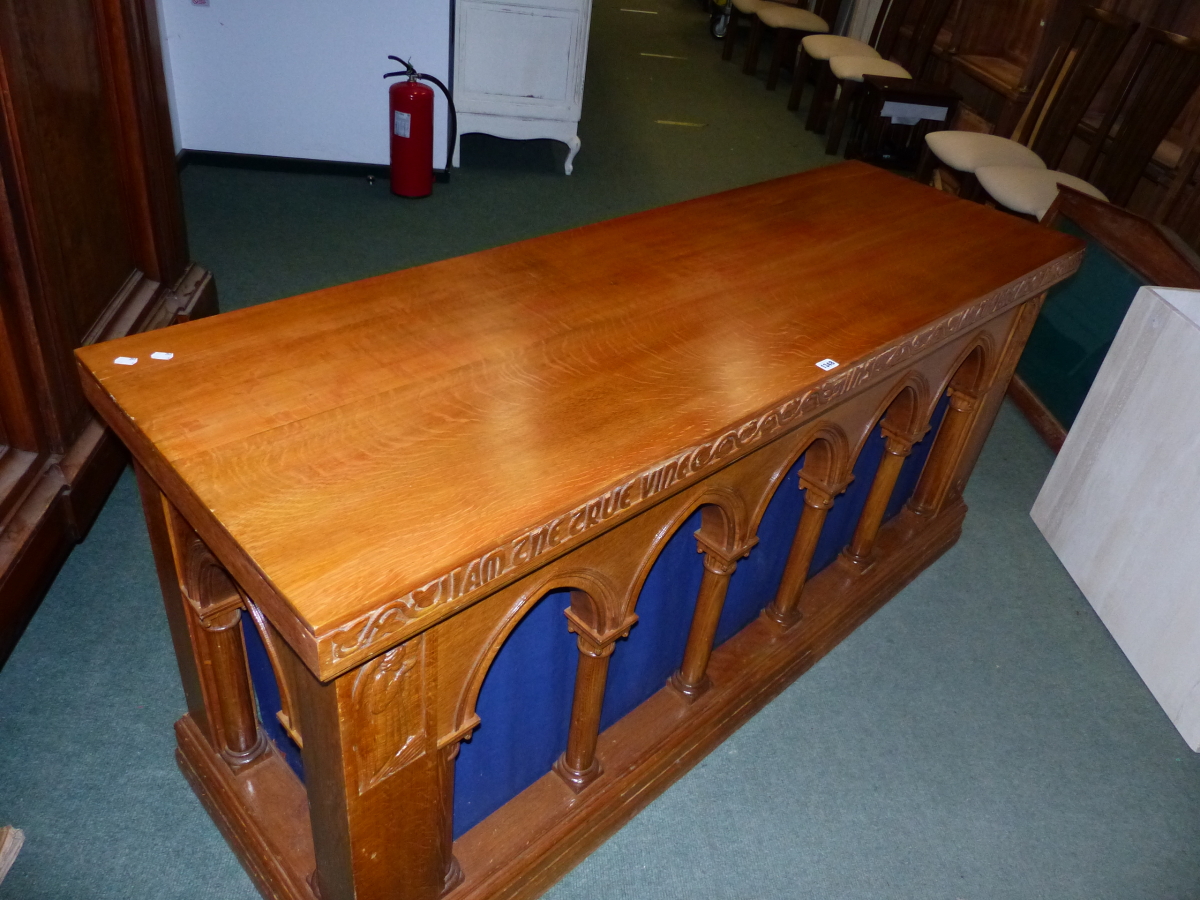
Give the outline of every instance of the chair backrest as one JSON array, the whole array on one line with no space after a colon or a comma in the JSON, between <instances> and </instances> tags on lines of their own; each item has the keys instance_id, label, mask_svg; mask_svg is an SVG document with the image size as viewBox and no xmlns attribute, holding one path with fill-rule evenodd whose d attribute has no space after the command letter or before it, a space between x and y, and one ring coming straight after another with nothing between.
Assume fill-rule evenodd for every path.
<instances>
[{"instance_id":1,"label":"chair backrest","mask_svg":"<svg viewBox=\"0 0 1200 900\"><path fill-rule=\"evenodd\" d=\"M889 58L899 37L901 27L913 0L883 0L875 21L869 41L870 45L885 59Z\"/></svg>"},{"instance_id":2,"label":"chair backrest","mask_svg":"<svg viewBox=\"0 0 1200 900\"><path fill-rule=\"evenodd\" d=\"M812 3L811 11L824 20L829 26L832 31L837 25L840 9L842 4L842 0L816 0ZM801 5L807 5L802 2Z\"/></svg>"},{"instance_id":3,"label":"chair backrest","mask_svg":"<svg viewBox=\"0 0 1200 900\"><path fill-rule=\"evenodd\" d=\"M1080 122L1138 26L1136 20L1092 7L1083 7L1081 18L1070 41L1058 49L1039 86L1031 105L1020 140L1025 143L1051 168L1058 167Z\"/></svg>"},{"instance_id":4,"label":"chair backrest","mask_svg":"<svg viewBox=\"0 0 1200 900\"><path fill-rule=\"evenodd\" d=\"M919 11L919 19L915 22L912 38L908 46L907 58L900 61L914 78L920 78L941 29L955 0L925 0L923 7Z\"/></svg>"},{"instance_id":5,"label":"chair backrest","mask_svg":"<svg viewBox=\"0 0 1200 900\"><path fill-rule=\"evenodd\" d=\"M1128 203L1147 165L1161 142L1200 84L1200 40L1148 27L1143 45L1117 101L1106 115L1098 130L1084 163L1081 175L1106 194L1112 203L1123 206ZM1096 161L1103 151L1103 158L1093 178Z\"/></svg>"}]
</instances>

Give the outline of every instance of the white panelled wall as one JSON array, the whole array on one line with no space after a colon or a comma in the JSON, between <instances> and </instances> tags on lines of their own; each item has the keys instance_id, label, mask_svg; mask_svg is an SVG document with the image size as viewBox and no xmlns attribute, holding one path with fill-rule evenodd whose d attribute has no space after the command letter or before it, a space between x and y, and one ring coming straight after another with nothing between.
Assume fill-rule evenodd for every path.
<instances>
[{"instance_id":1,"label":"white panelled wall","mask_svg":"<svg viewBox=\"0 0 1200 900\"><path fill-rule=\"evenodd\" d=\"M399 68L387 55L410 58L416 68L449 83L450 0L208 0L208 5L197 5L191 0L157 0L177 150L184 149L386 165L389 155L388 84L381 75ZM436 86L434 167L441 170L446 160L446 106Z\"/></svg>"}]
</instances>

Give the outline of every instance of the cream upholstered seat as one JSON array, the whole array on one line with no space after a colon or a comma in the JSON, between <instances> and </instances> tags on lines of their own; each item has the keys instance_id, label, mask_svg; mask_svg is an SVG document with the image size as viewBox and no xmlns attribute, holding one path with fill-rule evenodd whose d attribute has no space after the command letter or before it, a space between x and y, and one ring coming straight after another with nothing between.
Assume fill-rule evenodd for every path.
<instances>
[{"instance_id":1,"label":"cream upholstered seat","mask_svg":"<svg viewBox=\"0 0 1200 900\"><path fill-rule=\"evenodd\" d=\"M756 12L760 20L769 27L788 29L803 32L824 33L829 31L829 25L823 18L808 10L765 0L761 2Z\"/></svg>"},{"instance_id":2,"label":"cream upholstered seat","mask_svg":"<svg viewBox=\"0 0 1200 900\"><path fill-rule=\"evenodd\" d=\"M863 82L865 75L908 79L912 77L904 67L888 60L859 56L835 56L830 61L830 68L834 77L841 81Z\"/></svg>"},{"instance_id":3,"label":"cream upholstered seat","mask_svg":"<svg viewBox=\"0 0 1200 900\"><path fill-rule=\"evenodd\" d=\"M994 166L1046 169L1046 165L1033 150L1011 139L983 133L959 131L939 131L928 134L925 139L930 151L945 165L958 171L974 173L980 168Z\"/></svg>"},{"instance_id":4,"label":"cream upholstered seat","mask_svg":"<svg viewBox=\"0 0 1200 900\"><path fill-rule=\"evenodd\" d=\"M770 0L733 0L734 7L740 12L747 14L756 14L760 8L770 3Z\"/></svg>"},{"instance_id":5,"label":"cream upholstered seat","mask_svg":"<svg viewBox=\"0 0 1200 900\"><path fill-rule=\"evenodd\" d=\"M1058 195L1059 185L1065 185L1101 200L1109 200L1103 193L1082 178L1058 171L1020 166L985 166L975 170L975 175L981 186L997 203L1011 210L1029 215L1041 221Z\"/></svg>"},{"instance_id":6,"label":"cream upholstered seat","mask_svg":"<svg viewBox=\"0 0 1200 900\"><path fill-rule=\"evenodd\" d=\"M755 11L761 22L768 27L787 29L804 32L826 33L829 29L829 25L823 18L808 10L773 2L761 2Z\"/></svg>"},{"instance_id":7,"label":"cream upholstered seat","mask_svg":"<svg viewBox=\"0 0 1200 900\"><path fill-rule=\"evenodd\" d=\"M812 60L829 60L836 56L860 56L874 58L880 58L880 54L866 43L852 38L826 34L813 34L805 37L801 42L801 51Z\"/></svg>"}]
</instances>

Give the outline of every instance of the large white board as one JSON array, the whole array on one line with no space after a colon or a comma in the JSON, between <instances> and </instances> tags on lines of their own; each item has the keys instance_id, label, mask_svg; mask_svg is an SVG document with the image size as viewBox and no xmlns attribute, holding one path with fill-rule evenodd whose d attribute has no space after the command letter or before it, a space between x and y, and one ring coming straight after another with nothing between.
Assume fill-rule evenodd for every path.
<instances>
[{"instance_id":1,"label":"large white board","mask_svg":"<svg viewBox=\"0 0 1200 900\"><path fill-rule=\"evenodd\" d=\"M1200 469L1200 292L1143 287L1135 298L1033 508L1032 517L1106 627L1193 750L1200 747Z\"/></svg>"},{"instance_id":2,"label":"large white board","mask_svg":"<svg viewBox=\"0 0 1200 900\"><path fill-rule=\"evenodd\" d=\"M396 68L387 55L409 58L419 70L448 81L450 42L450 0L213 0L198 6L190 0L158 0L161 30L167 40L164 55L178 148L336 161L387 164L389 148L387 85L381 75ZM437 92L434 165L441 169L446 155L446 105Z\"/></svg>"}]
</instances>

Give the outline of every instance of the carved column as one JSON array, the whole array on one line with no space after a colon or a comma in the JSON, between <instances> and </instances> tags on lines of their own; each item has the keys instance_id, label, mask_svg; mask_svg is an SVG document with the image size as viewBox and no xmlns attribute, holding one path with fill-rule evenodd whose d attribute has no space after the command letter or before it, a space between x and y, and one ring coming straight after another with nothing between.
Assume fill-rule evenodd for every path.
<instances>
[{"instance_id":1,"label":"carved column","mask_svg":"<svg viewBox=\"0 0 1200 900\"><path fill-rule=\"evenodd\" d=\"M802 471L799 477L800 486L805 491L803 512L795 534L784 572L776 596L763 612L766 617L786 630L800 620L799 600L826 517L835 497L846 489L848 482L838 486L825 485L808 476Z\"/></svg>"},{"instance_id":2,"label":"carved column","mask_svg":"<svg viewBox=\"0 0 1200 900\"><path fill-rule=\"evenodd\" d=\"M452 808L454 765L458 742L439 747L427 698L434 695L436 675L435 638L422 634L323 685L305 668L297 679L296 694L306 733L303 752L321 900L434 900L462 879L452 855Z\"/></svg>"},{"instance_id":3,"label":"carved column","mask_svg":"<svg viewBox=\"0 0 1200 900\"><path fill-rule=\"evenodd\" d=\"M704 571L682 664L671 676L668 683L687 699L693 701L707 690L711 683L706 673L730 578L736 567L736 560L749 552L750 546L729 552L715 546L700 532L696 532L698 548L704 555Z\"/></svg>"},{"instance_id":4,"label":"carved column","mask_svg":"<svg viewBox=\"0 0 1200 900\"><path fill-rule=\"evenodd\" d=\"M601 774L603 768L595 754L609 661L617 639L627 634L638 618L632 615L620 625L603 633L597 633L590 624L584 621L574 608L567 608L568 629L577 634L579 653L570 726L566 751L554 764L553 769L575 793L579 792Z\"/></svg>"},{"instance_id":5,"label":"carved column","mask_svg":"<svg viewBox=\"0 0 1200 900\"><path fill-rule=\"evenodd\" d=\"M202 630L201 638L206 650L206 661L214 685L219 714L221 743L217 750L234 767L246 765L266 751L268 740L259 727L252 687L249 680L244 639L242 631L240 597L209 608L196 608L196 615Z\"/></svg>"},{"instance_id":6,"label":"carved column","mask_svg":"<svg viewBox=\"0 0 1200 900\"><path fill-rule=\"evenodd\" d=\"M168 509L171 542L181 596L184 601L208 726L208 737L214 748L232 767L243 766L257 759L270 745L259 725L254 695L250 681L241 621L243 598L235 583L208 548L175 510Z\"/></svg>"},{"instance_id":7,"label":"carved column","mask_svg":"<svg viewBox=\"0 0 1200 900\"><path fill-rule=\"evenodd\" d=\"M875 542L898 477L905 459L910 455L915 437L894 432L885 425L883 429L885 442L885 451L879 466L850 544L843 552L843 556L855 566L865 566L869 564L874 550Z\"/></svg>"},{"instance_id":8,"label":"carved column","mask_svg":"<svg viewBox=\"0 0 1200 900\"><path fill-rule=\"evenodd\" d=\"M977 398L952 387L948 392L950 398L948 407L914 493L907 505L917 515L932 516L940 511L952 487L953 479L979 404Z\"/></svg>"}]
</instances>

